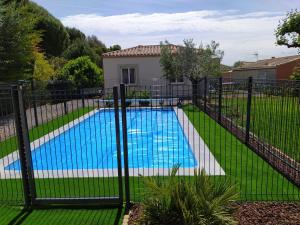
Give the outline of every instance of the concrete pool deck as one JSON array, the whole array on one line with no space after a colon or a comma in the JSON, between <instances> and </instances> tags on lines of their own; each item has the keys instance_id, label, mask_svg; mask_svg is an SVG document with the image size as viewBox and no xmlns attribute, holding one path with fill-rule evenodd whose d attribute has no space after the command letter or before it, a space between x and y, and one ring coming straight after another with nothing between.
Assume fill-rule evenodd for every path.
<instances>
[{"instance_id":1,"label":"concrete pool deck","mask_svg":"<svg viewBox=\"0 0 300 225\"><path fill-rule=\"evenodd\" d=\"M200 169L204 168L208 175L225 175L225 173L218 163L201 137L181 108L173 107L173 109L181 126L195 157L197 161L197 167L185 168L179 168L178 175L188 176L189 175L193 175L195 169ZM89 177L91 178L96 177L117 177L118 173L117 168L108 168L104 169L75 169L53 170L34 170L34 178L66 178ZM76 119L32 142L31 143L31 151L33 151L40 146L68 130L98 112L105 109L96 109ZM20 178L21 174L20 170L8 170L4 168L19 159L18 150L13 152L0 160L0 179L11 179ZM129 168L129 175L132 176L140 176L138 175L149 176L157 175L166 176L169 174L170 168Z\"/></svg>"}]
</instances>

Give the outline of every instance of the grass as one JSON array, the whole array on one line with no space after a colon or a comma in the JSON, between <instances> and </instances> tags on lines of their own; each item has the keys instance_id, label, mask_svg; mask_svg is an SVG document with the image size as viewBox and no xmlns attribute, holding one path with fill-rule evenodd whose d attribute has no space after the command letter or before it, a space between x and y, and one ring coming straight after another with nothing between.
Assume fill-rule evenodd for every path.
<instances>
[{"instance_id":1,"label":"grass","mask_svg":"<svg viewBox=\"0 0 300 225\"><path fill-rule=\"evenodd\" d=\"M250 131L260 138L277 147L282 151L299 162L300 162L300 141L299 137L300 133L300 116L299 118L300 111L299 98L295 97L277 96L252 96ZM231 117L238 124L245 127L247 104L247 99L242 97L235 97L231 98L223 98L223 113L229 117Z\"/></svg>"},{"instance_id":2,"label":"grass","mask_svg":"<svg viewBox=\"0 0 300 225\"><path fill-rule=\"evenodd\" d=\"M75 209L39 209L28 212L23 211L22 207L18 206L0 205L0 224L6 225L7 224L22 224L26 225L41 224L49 225L56 224L84 224L89 225L95 224L116 225L121 224L124 211L123 209L111 208L105 208Z\"/></svg>"},{"instance_id":3,"label":"grass","mask_svg":"<svg viewBox=\"0 0 300 225\"><path fill-rule=\"evenodd\" d=\"M217 160L225 171L227 177L234 183L236 182L240 188L240 197L244 200L300 200L300 194L299 189L270 166L262 159L227 131L216 123L214 120L195 107L191 106L185 106L184 110L187 115ZM215 179L219 179L217 176Z\"/></svg>"}]
</instances>

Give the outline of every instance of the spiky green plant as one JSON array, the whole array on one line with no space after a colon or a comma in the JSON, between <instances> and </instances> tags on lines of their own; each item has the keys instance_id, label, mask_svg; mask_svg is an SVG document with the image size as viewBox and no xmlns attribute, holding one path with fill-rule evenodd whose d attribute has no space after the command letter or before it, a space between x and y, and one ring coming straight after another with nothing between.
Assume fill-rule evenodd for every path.
<instances>
[{"instance_id":1,"label":"spiky green plant","mask_svg":"<svg viewBox=\"0 0 300 225\"><path fill-rule=\"evenodd\" d=\"M143 209L143 213L141 218L139 221L140 224L155 225L183 224L184 225L230 225L236 224L231 215L230 208L230 204L237 199L237 193L235 187L230 185L228 181L211 182L204 170L194 172L194 179L190 180L191 181L175 176L180 166L175 166L171 171L169 178L164 181L153 177L144 178L147 189L147 195L144 202L142 203Z\"/></svg>"}]
</instances>

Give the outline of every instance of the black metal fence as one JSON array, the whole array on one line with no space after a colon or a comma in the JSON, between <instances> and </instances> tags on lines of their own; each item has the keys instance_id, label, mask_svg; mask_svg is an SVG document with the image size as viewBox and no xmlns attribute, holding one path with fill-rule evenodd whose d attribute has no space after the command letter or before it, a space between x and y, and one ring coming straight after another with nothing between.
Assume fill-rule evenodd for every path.
<instances>
[{"instance_id":1,"label":"black metal fence","mask_svg":"<svg viewBox=\"0 0 300 225\"><path fill-rule=\"evenodd\" d=\"M128 207L131 201L141 201L144 195L144 176L158 176L161 180L168 179L169 170L176 164L180 164L179 175L189 180L193 179L194 169L204 169L211 178L216 181L227 178L239 188L241 200L299 200L300 124L300 98L299 83L288 81L275 81L243 80L226 82L220 78L216 79L204 78L196 85L158 85L146 87L122 85L113 89L95 89L83 90L65 89L39 85L35 88L27 84L1 87L0 94L1 113L0 118L0 202L24 202L28 205L71 204L103 204L118 205L125 201Z\"/></svg>"}]
</instances>

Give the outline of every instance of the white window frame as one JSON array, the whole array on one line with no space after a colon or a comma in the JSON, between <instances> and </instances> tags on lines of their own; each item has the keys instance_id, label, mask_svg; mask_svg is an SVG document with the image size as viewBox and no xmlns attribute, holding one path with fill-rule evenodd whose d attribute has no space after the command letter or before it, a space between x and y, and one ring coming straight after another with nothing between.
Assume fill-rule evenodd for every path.
<instances>
[{"instance_id":1,"label":"white window frame","mask_svg":"<svg viewBox=\"0 0 300 225\"><path fill-rule=\"evenodd\" d=\"M137 83L137 67L132 65L122 65L120 68L121 83L123 83L123 69L127 69L128 73L128 80L129 82L126 84L124 85L136 85ZM135 82L133 83L130 82L130 73L130 69L134 69L134 73L135 79L134 77Z\"/></svg>"}]
</instances>

